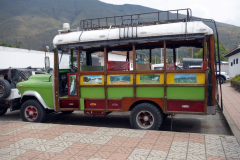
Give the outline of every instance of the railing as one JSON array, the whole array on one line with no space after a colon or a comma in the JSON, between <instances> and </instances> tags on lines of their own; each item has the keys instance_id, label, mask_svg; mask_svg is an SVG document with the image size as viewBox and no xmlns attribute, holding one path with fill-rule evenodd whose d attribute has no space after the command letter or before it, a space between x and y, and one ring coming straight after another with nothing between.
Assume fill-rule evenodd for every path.
<instances>
[{"instance_id":1,"label":"railing","mask_svg":"<svg viewBox=\"0 0 240 160\"><path fill-rule=\"evenodd\" d=\"M92 19L81 20L80 22L80 26L81 30L88 30L109 28L110 26L113 28L120 28L127 24L131 25L133 24L134 25L133 21L138 21L137 25L142 25L168 23L179 21L189 21L192 16L192 12L190 8L185 9L171 10L165 11L153 12L147 13L137 14L118 16L108 17Z\"/></svg>"}]
</instances>

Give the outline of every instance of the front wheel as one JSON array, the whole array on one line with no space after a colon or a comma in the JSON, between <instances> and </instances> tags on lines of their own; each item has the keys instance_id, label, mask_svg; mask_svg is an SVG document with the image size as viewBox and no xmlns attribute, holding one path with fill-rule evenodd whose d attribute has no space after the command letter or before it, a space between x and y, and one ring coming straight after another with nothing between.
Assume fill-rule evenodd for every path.
<instances>
[{"instance_id":1,"label":"front wheel","mask_svg":"<svg viewBox=\"0 0 240 160\"><path fill-rule=\"evenodd\" d=\"M38 101L34 100L29 100L25 102L24 102L22 106L20 111L21 117L23 121L32 122L41 122L45 119L46 115L46 111L41 105Z\"/></svg>"},{"instance_id":2,"label":"front wheel","mask_svg":"<svg viewBox=\"0 0 240 160\"><path fill-rule=\"evenodd\" d=\"M130 121L132 128L137 129L153 130L157 130L161 127L163 120L163 115L161 111L154 105L149 103L141 103L134 107L135 108L131 111L130 120Z\"/></svg>"},{"instance_id":3,"label":"front wheel","mask_svg":"<svg viewBox=\"0 0 240 160\"><path fill-rule=\"evenodd\" d=\"M8 108L0 108L0 116L6 115L4 114L7 112Z\"/></svg>"}]
</instances>

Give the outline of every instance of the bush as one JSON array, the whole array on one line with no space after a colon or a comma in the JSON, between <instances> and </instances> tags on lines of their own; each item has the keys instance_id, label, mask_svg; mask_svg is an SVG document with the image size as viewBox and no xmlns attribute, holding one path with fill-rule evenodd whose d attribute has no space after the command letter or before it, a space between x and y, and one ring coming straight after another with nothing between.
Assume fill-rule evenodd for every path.
<instances>
[{"instance_id":1,"label":"bush","mask_svg":"<svg viewBox=\"0 0 240 160\"><path fill-rule=\"evenodd\" d=\"M235 77L230 80L231 84L231 86L235 88L236 90L240 92L240 74L237 74Z\"/></svg>"}]
</instances>

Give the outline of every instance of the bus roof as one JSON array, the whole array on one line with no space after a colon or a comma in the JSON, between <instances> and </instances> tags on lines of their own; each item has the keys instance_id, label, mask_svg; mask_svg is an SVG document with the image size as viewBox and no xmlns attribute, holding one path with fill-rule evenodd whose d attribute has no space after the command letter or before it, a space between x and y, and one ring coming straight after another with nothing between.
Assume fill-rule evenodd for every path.
<instances>
[{"instance_id":1,"label":"bus roof","mask_svg":"<svg viewBox=\"0 0 240 160\"><path fill-rule=\"evenodd\" d=\"M177 39L181 39L181 35L184 40L187 34L187 38L202 38L206 35L213 35L213 30L202 22L200 21L192 21L190 22L182 22L163 24L159 24L146 26L142 26L127 28L113 28L99 30L79 31L75 31L71 32L69 31L60 34L54 37L53 42L54 46L65 45L71 44L72 46L79 47L83 47L106 45L119 45L119 43L134 42L135 41L139 43L144 43L152 41L175 40L177 35Z\"/></svg>"}]
</instances>

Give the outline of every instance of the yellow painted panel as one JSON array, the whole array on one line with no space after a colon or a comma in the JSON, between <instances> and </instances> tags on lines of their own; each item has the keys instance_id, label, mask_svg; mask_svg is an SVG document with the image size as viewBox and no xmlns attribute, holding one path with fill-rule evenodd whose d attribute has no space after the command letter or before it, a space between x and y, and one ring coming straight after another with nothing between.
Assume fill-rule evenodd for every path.
<instances>
[{"instance_id":1,"label":"yellow painted panel","mask_svg":"<svg viewBox=\"0 0 240 160\"><path fill-rule=\"evenodd\" d=\"M83 75L81 76L80 77L80 84L83 85L103 85L104 83L104 75ZM85 78L86 76L85 80L84 82L84 76ZM86 79L87 77L88 79L87 81Z\"/></svg>"},{"instance_id":2,"label":"yellow painted panel","mask_svg":"<svg viewBox=\"0 0 240 160\"><path fill-rule=\"evenodd\" d=\"M164 73L148 73L144 74L136 74L136 83L139 84L164 84ZM141 81L141 75L160 75L160 81L156 76L155 78L145 79L146 80L142 79Z\"/></svg>"},{"instance_id":3,"label":"yellow painted panel","mask_svg":"<svg viewBox=\"0 0 240 160\"><path fill-rule=\"evenodd\" d=\"M112 85L110 84L115 85L122 85L129 84L133 84L133 75L131 74L117 74L115 75L107 75L107 84ZM111 82L110 77L112 77L112 81Z\"/></svg>"},{"instance_id":4,"label":"yellow painted panel","mask_svg":"<svg viewBox=\"0 0 240 160\"><path fill-rule=\"evenodd\" d=\"M168 73L167 76L167 84L205 84L205 73Z\"/></svg>"}]
</instances>

